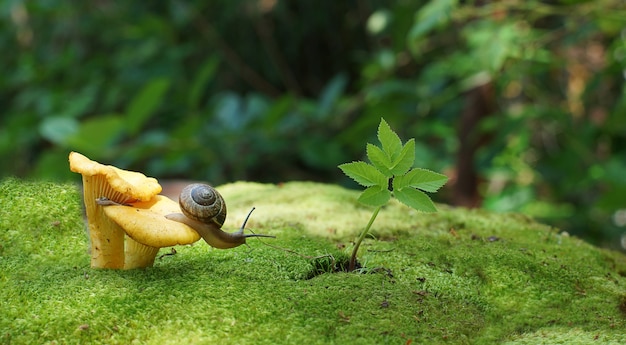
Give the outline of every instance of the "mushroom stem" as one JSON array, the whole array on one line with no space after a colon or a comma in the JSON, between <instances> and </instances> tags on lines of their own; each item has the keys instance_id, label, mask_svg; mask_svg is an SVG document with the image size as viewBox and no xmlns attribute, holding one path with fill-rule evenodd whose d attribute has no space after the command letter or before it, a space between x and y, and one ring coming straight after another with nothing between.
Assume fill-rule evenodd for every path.
<instances>
[{"instance_id":1,"label":"mushroom stem","mask_svg":"<svg viewBox=\"0 0 626 345\"><path fill-rule=\"evenodd\" d=\"M134 240L125 234L124 264L123 269L143 268L152 266L159 250L159 248L157 248L145 245ZM96 204L100 206L133 206L130 204L124 204L116 202L105 197L99 197L95 199Z\"/></svg>"},{"instance_id":2,"label":"mushroom stem","mask_svg":"<svg viewBox=\"0 0 626 345\"><path fill-rule=\"evenodd\" d=\"M119 269L124 267L124 241L125 233L117 224L104 214L103 207L93 203L93 200L102 195L102 190L106 182L99 178L83 175L84 198L90 238L91 254L91 267L96 268L106 268Z\"/></svg>"},{"instance_id":3,"label":"mushroom stem","mask_svg":"<svg viewBox=\"0 0 626 345\"><path fill-rule=\"evenodd\" d=\"M138 242L127 236L126 241L125 258L124 269L146 268L152 266L154 262L159 249L154 247L147 246Z\"/></svg>"}]
</instances>

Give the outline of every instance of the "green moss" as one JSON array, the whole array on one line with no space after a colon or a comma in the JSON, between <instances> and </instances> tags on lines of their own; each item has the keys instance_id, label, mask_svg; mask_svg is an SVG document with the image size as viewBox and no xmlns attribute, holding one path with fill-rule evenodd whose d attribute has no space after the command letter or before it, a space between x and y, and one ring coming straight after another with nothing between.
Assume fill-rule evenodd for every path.
<instances>
[{"instance_id":1,"label":"green moss","mask_svg":"<svg viewBox=\"0 0 626 345\"><path fill-rule=\"evenodd\" d=\"M457 209L441 206L438 214L420 214L393 202L383 210L374 224L373 237L363 243L360 259L372 274L317 274L345 258L351 242L367 221L371 210L355 203L357 193L334 186L310 183L289 183L277 186L249 183L228 184L219 188L228 203L230 214L225 228L237 229L252 205L257 208L249 224L255 232L277 235L277 239L249 240L250 247L214 251L202 243L177 248L177 254L157 259L153 268L129 271L95 270L89 268L88 239L85 233L80 196L76 185L8 180L0 183L0 341L5 344L102 342L111 344L246 343L321 343L407 343L507 343L516 344L553 343L626 343L626 259L623 254L601 250L517 214L497 215L478 210Z\"/></svg>"}]
</instances>

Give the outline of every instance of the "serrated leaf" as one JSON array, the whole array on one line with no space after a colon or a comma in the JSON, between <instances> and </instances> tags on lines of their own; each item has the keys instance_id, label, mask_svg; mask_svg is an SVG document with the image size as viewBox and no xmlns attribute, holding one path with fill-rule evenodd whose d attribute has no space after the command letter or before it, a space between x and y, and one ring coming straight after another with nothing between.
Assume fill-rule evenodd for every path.
<instances>
[{"instance_id":1,"label":"serrated leaf","mask_svg":"<svg viewBox=\"0 0 626 345\"><path fill-rule=\"evenodd\" d=\"M446 175L441 174L425 169L415 168L404 175L396 177L394 180L394 189L401 189L405 187L411 187L420 189L429 192L435 192L447 182L448 178Z\"/></svg>"},{"instance_id":2,"label":"serrated leaf","mask_svg":"<svg viewBox=\"0 0 626 345\"><path fill-rule=\"evenodd\" d=\"M415 157L415 139L410 139L402 148L400 153L394 162L391 168L391 173L395 176L403 175L407 173L414 163Z\"/></svg>"},{"instance_id":3,"label":"serrated leaf","mask_svg":"<svg viewBox=\"0 0 626 345\"><path fill-rule=\"evenodd\" d=\"M378 130L378 138L382 145L382 149L392 162L398 157L402 149L402 144L401 140L397 134L393 131L385 120L382 117Z\"/></svg>"},{"instance_id":4,"label":"serrated leaf","mask_svg":"<svg viewBox=\"0 0 626 345\"><path fill-rule=\"evenodd\" d=\"M402 189L394 190L394 195L399 201L412 208L419 211L428 212L438 212L434 204L428 195L416 189L408 187Z\"/></svg>"},{"instance_id":5,"label":"serrated leaf","mask_svg":"<svg viewBox=\"0 0 626 345\"><path fill-rule=\"evenodd\" d=\"M384 205L388 202L391 197L391 192L384 187L378 186L371 186L362 192L358 198L358 201L366 205L372 206L376 207Z\"/></svg>"},{"instance_id":6,"label":"serrated leaf","mask_svg":"<svg viewBox=\"0 0 626 345\"><path fill-rule=\"evenodd\" d=\"M377 169L387 177L391 177L392 175L390 168L392 164L389 157L385 154L381 148L372 144L368 143L366 149L367 154L368 158Z\"/></svg>"},{"instance_id":7,"label":"serrated leaf","mask_svg":"<svg viewBox=\"0 0 626 345\"><path fill-rule=\"evenodd\" d=\"M355 162L342 164L338 166L347 176L351 178L356 182L365 187L368 187L376 185L381 186L386 186L387 182L387 178L379 171L375 167L371 165L361 161Z\"/></svg>"}]
</instances>

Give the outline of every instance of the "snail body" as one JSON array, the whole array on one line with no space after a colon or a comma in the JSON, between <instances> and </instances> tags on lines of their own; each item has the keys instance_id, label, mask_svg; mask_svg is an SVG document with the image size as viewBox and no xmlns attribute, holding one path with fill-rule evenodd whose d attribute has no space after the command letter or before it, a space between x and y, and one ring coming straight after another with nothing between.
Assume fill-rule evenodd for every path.
<instances>
[{"instance_id":1,"label":"snail body","mask_svg":"<svg viewBox=\"0 0 626 345\"><path fill-rule=\"evenodd\" d=\"M273 237L273 236L257 234L244 234L244 228L250 213L239 230L232 233L225 232L221 230L226 218L226 205L221 195L211 186L204 184L192 184L185 187L181 192L179 198L179 205L182 213L176 213L168 214L165 218L183 223L197 231L200 235L210 246L221 249L226 249L233 248L246 243L246 238L251 237Z\"/></svg>"}]
</instances>

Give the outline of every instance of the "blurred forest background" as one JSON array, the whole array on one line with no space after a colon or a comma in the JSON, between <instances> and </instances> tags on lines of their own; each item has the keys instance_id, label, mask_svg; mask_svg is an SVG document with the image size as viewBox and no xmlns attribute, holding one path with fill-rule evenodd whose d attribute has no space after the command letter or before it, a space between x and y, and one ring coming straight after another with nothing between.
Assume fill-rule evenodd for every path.
<instances>
[{"instance_id":1,"label":"blurred forest background","mask_svg":"<svg viewBox=\"0 0 626 345\"><path fill-rule=\"evenodd\" d=\"M523 0L477 1L439 0L324 0L54 1L4 1L0 5L0 63L3 71L0 80L0 178L14 176L31 179L78 180L68 169L67 153L74 149L93 159L163 179L197 179L219 184L237 180L270 181L315 180L355 187L337 168L337 164L365 158L365 142L375 142L379 117L384 117L403 139L417 138L416 165L445 173L452 179L434 199L442 202L497 211L520 211L600 245L623 249L626 244L626 4L623 0Z\"/></svg>"}]
</instances>

